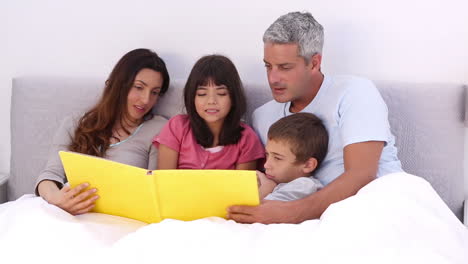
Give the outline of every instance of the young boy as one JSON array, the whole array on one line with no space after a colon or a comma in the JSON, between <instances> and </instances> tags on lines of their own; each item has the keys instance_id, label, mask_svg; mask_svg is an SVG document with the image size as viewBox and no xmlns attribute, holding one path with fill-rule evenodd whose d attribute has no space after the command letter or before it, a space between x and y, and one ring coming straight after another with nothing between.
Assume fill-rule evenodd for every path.
<instances>
[{"instance_id":1,"label":"young boy","mask_svg":"<svg viewBox=\"0 0 468 264\"><path fill-rule=\"evenodd\" d=\"M311 173L317 169L326 156L328 148L328 134L321 120L311 113L298 113L283 118L277 121L269 128L266 146L266 153L265 174L258 171L260 199L288 201L303 198L320 189L324 186L316 179L312 177Z\"/></svg>"}]
</instances>

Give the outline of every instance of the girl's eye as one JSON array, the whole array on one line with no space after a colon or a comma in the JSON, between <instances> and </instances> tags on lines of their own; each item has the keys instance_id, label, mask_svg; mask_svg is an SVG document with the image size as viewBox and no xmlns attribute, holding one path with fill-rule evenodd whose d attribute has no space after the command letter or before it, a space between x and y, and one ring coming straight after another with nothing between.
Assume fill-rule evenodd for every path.
<instances>
[{"instance_id":1,"label":"girl's eye","mask_svg":"<svg viewBox=\"0 0 468 264\"><path fill-rule=\"evenodd\" d=\"M155 95L159 95L160 93L160 91L152 91L152 94Z\"/></svg>"},{"instance_id":2,"label":"girl's eye","mask_svg":"<svg viewBox=\"0 0 468 264\"><path fill-rule=\"evenodd\" d=\"M143 89L143 87L139 86L134 86L135 88L139 90Z\"/></svg>"},{"instance_id":3,"label":"girl's eye","mask_svg":"<svg viewBox=\"0 0 468 264\"><path fill-rule=\"evenodd\" d=\"M218 96L226 96L228 94L226 93L218 93Z\"/></svg>"},{"instance_id":4,"label":"girl's eye","mask_svg":"<svg viewBox=\"0 0 468 264\"><path fill-rule=\"evenodd\" d=\"M205 96L207 94L203 93L197 93L196 96Z\"/></svg>"},{"instance_id":5,"label":"girl's eye","mask_svg":"<svg viewBox=\"0 0 468 264\"><path fill-rule=\"evenodd\" d=\"M280 161L281 159L277 157L274 157L275 160Z\"/></svg>"}]
</instances>

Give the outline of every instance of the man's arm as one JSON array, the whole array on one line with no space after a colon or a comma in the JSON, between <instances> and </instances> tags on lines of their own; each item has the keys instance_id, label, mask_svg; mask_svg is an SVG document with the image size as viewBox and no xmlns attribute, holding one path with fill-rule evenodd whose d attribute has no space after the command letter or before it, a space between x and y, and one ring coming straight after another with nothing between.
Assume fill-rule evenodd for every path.
<instances>
[{"instance_id":1,"label":"man's arm","mask_svg":"<svg viewBox=\"0 0 468 264\"><path fill-rule=\"evenodd\" d=\"M373 180L376 176L378 168L378 163L385 143L381 141L370 141L347 145L344 149L344 173L328 185L319 191L303 199L288 202L276 201L264 201L260 206L232 206L228 208L228 218L243 223L251 223L258 222L267 224L274 223L300 223L306 220L319 218L330 204L340 201L353 195L364 186Z\"/></svg>"}]
</instances>

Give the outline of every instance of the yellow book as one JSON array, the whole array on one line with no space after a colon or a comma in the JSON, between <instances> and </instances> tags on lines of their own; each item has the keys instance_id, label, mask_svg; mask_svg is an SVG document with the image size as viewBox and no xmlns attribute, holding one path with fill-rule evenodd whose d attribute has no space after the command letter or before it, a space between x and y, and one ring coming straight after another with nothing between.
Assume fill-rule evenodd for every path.
<instances>
[{"instance_id":1,"label":"yellow book","mask_svg":"<svg viewBox=\"0 0 468 264\"><path fill-rule=\"evenodd\" d=\"M233 205L259 205L259 198L256 171L235 170L148 170L88 155L65 151L59 152L69 184L72 188L87 181L91 187L97 188L99 197L93 211L130 218L149 223L155 223L167 218L189 221L211 216L226 217L226 207Z\"/></svg>"}]
</instances>

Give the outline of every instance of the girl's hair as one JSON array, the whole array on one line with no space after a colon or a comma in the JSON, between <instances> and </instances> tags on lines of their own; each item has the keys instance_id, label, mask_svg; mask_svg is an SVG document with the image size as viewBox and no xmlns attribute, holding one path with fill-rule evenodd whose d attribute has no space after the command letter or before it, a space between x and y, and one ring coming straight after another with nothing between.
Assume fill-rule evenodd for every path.
<instances>
[{"instance_id":1,"label":"girl's hair","mask_svg":"<svg viewBox=\"0 0 468 264\"><path fill-rule=\"evenodd\" d=\"M128 115L127 102L128 94L133 85L136 76L141 69L151 69L161 74L163 79L160 95L164 94L168 89L170 80L169 75L164 62L155 52L147 49L136 49L129 52L122 57L115 66L105 84L104 90L98 103L81 117L75 130L71 142L69 146L69 150L81 153L102 157L104 156L110 144L110 140L113 136L112 130L117 122L119 122L124 131L129 134L126 128L126 119ZM144 120L152 119L152 115L151 111L144 116Z\"/></svg>"},{"instance_id":2,"label":"girl's hair","mask_svg":"<svg viewBox=\"0 0 468 264\"><path fill-rule=\"evenodd\" d=\"M190 122L191 127L193 131L198 144L206 148L212 146L214 137L204 119L201 118L196 111L195 100L196 93L199 86L206 86L211 82L217 85L226 85L231 102L231 108L224 121L219 137L219 145L224 145L235 144L240 140L243 129L239 123L246 110L246 99L242 83L237 70L233 63L227 57L219 55L209 55L201 58L197 61L191 71L184 89L184 100L185 106Z\"/></svg>"}]
</instances>

